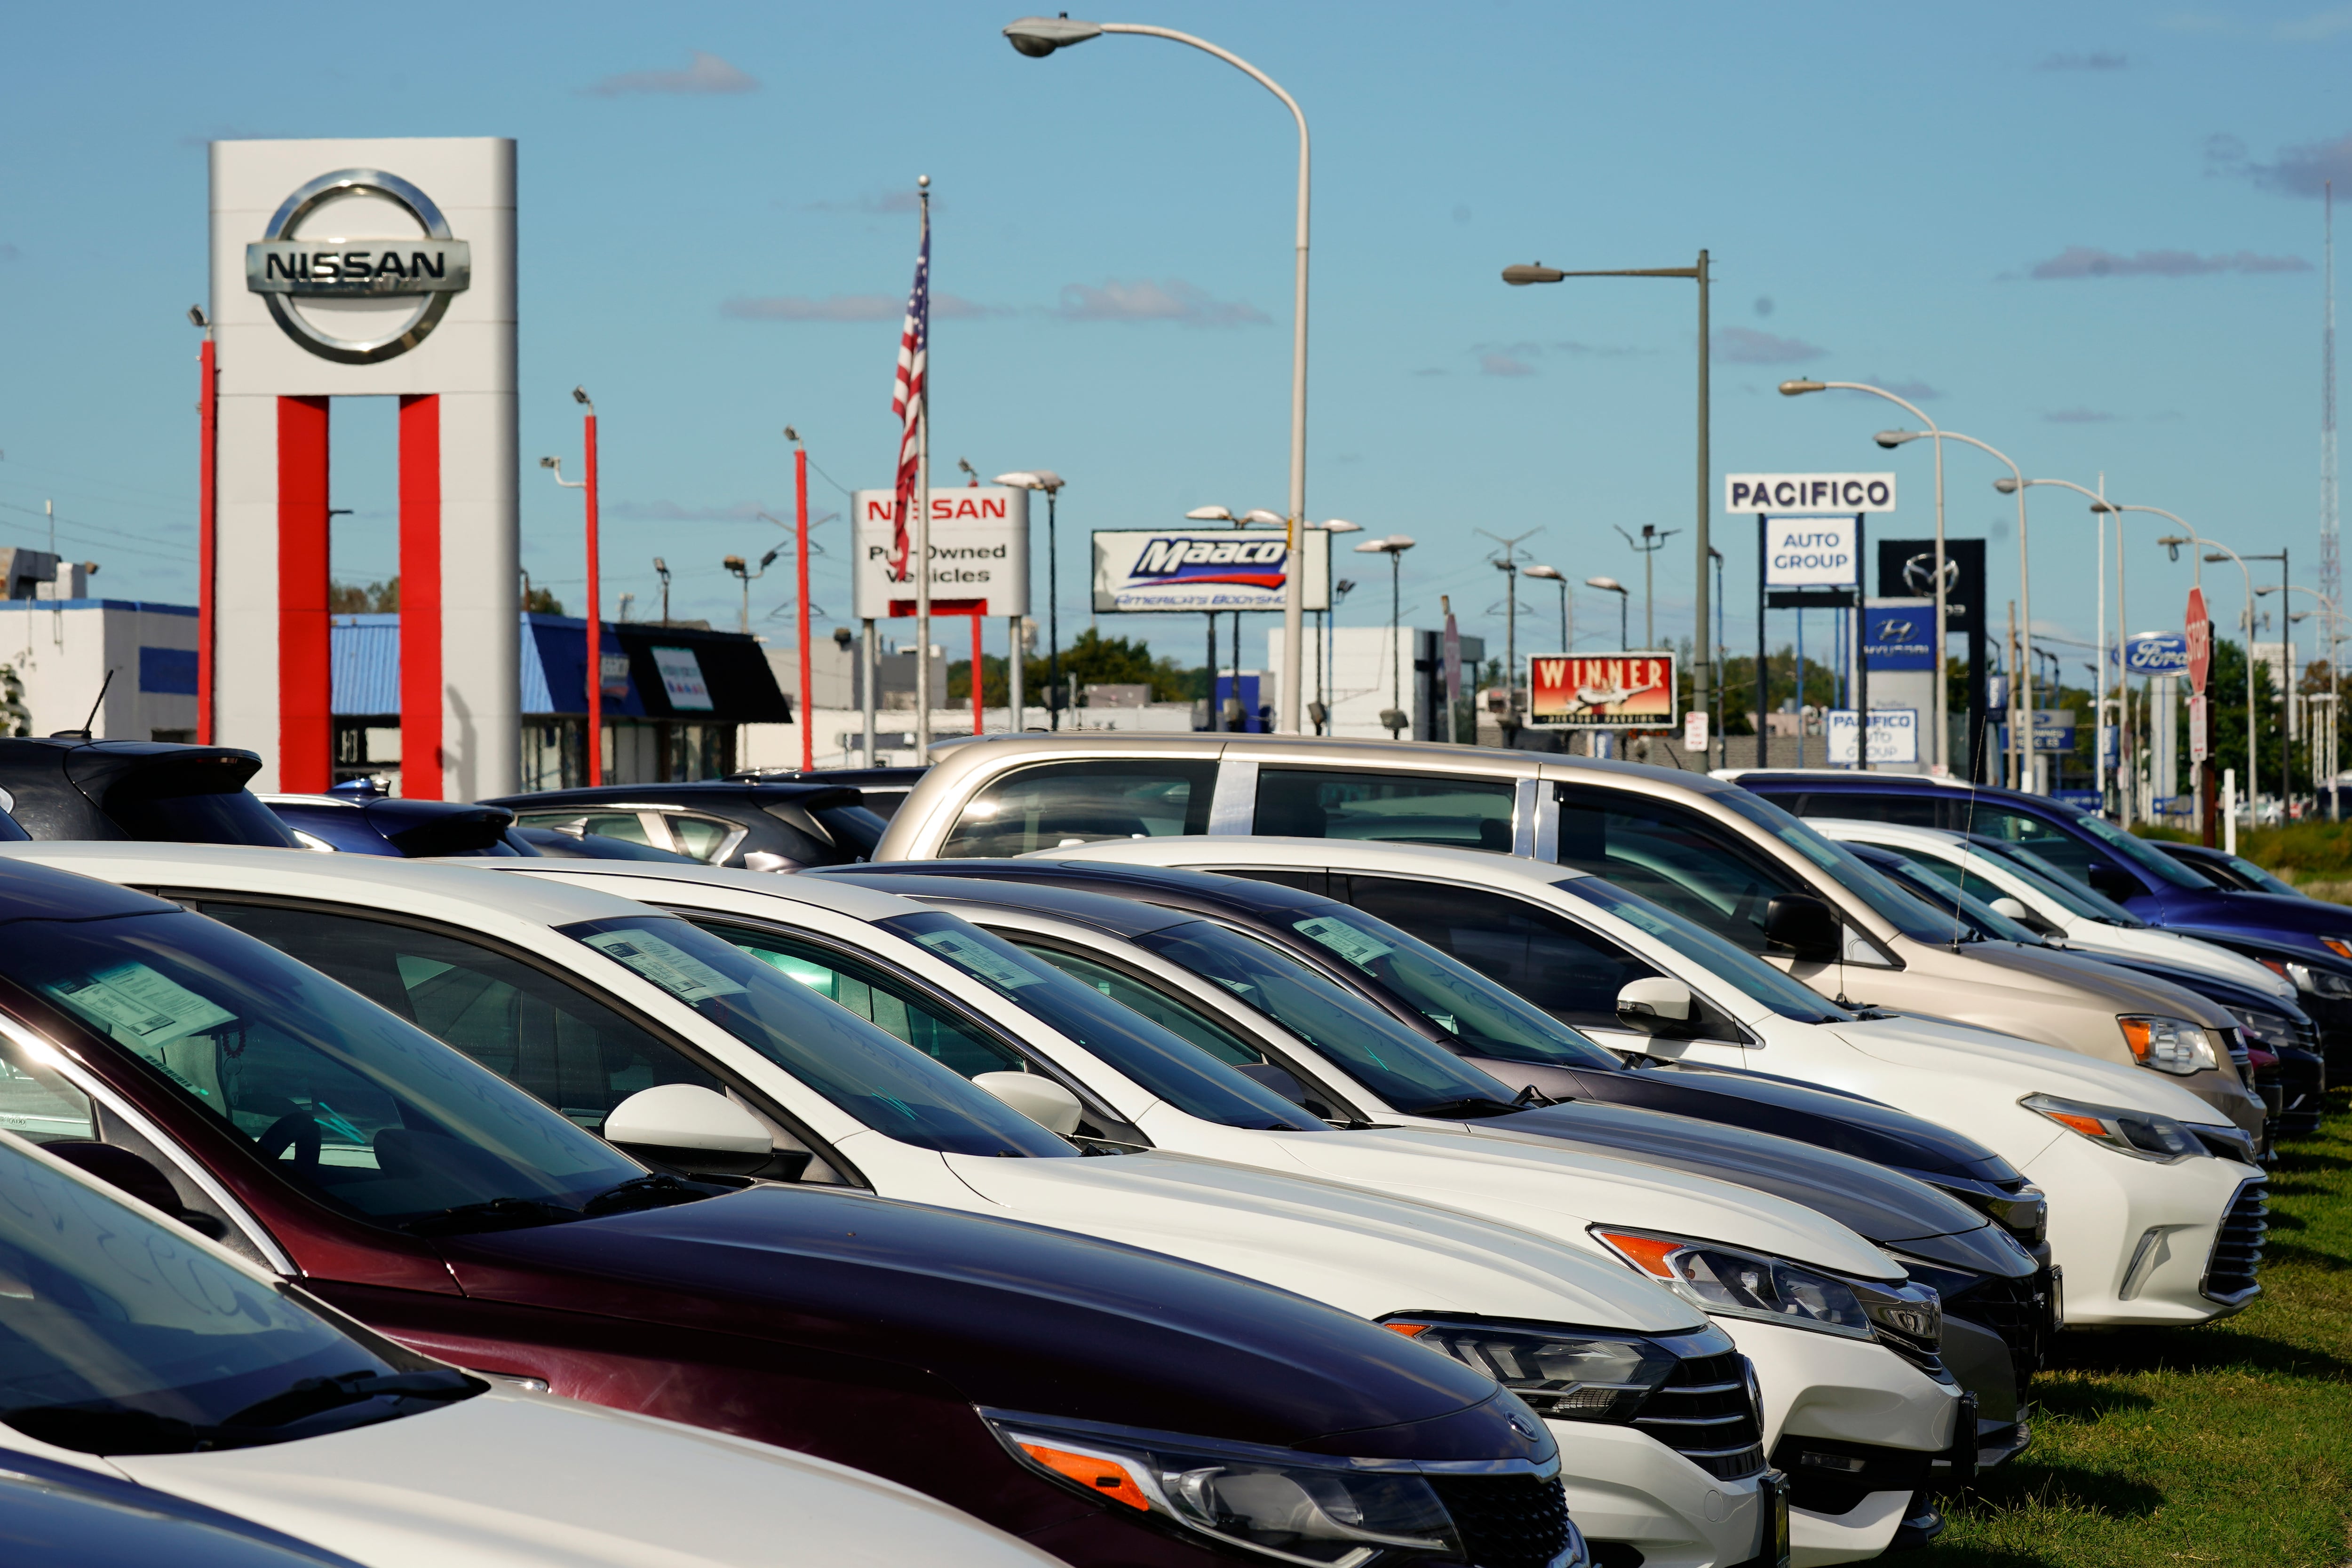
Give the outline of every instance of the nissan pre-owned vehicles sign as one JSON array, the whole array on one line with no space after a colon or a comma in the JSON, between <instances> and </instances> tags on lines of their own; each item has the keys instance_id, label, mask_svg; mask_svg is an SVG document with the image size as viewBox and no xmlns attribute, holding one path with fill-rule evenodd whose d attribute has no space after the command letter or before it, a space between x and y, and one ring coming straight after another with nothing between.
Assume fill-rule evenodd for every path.
<instances>
[{"instance_id":1,"label":"nissan pre-owned vehicles sign","mask_svg":"<svg viewBox=\"0 0 2352 1568\"><path fill-rule=\"evenodd\" d=\"M1094 535L1094 608L1097 612L1281 611L1285 606L1290 564L1286 531L1271 528L1216 528L1097 531ZM1329 535L1311 528L1303 531L1302 608L1312 612L1328 609Z\"/></svg>"},{"instance_id":2,"label":"nissan pre-owned vehicles sign","mask_svg":"<svg viewBox=\"0 0 2352 1568\"><path fill-rule=\"evenodd\" d=\"M1027 490L989 486L934 488L930 493L929 547L932 614L1016 616L1028 613ZM864 489L852 494L855 522L853 614L860 620L913 616L917 607L917 584L910 574L903 580L891 574L897 501L893 489Z\"/></svg>"}]
</instances>

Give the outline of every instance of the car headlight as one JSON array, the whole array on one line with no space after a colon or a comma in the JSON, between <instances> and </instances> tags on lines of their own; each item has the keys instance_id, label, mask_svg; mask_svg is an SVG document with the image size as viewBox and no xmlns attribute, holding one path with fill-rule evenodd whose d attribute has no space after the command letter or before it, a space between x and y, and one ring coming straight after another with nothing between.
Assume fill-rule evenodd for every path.
<instances>
[{"instance_id":1,"label":"car headlight","mask_svg":"<svg viewBox=\"0 0 2352 1568\"><path fill-rule=\"evenodd\" d=\"M2160 1016L2127 1015L2118 1017L2119 1026L2138 1065L2177 1075L2185 1075L2219 1066L2210 1039L2203 1028L2190 1021Z\"/></svg>"},{"instance_id":2,"label":"car headlight","mask_svg":"<svg viewBox=\"0 0 2352 1568\"><path fill-rule=\"evenodd\" d=\"M2275 1051L2300 1043L2294 1022L2284 1015L2252 1009L2231 1008L2228 1009L2255 1043L2267 1050Z\"/></svg>"},{"instance_id":3,"label":"car headlight","mask_svg":"<svg viewBox=\"0 0 2352 1568\"><path fill-rule=\"evenodd\" d=\"M1679 1358L1663 1346L1640 1335L1504 1323L1486 1323L1413 1313L1402 1313L1380 1320L1382 1325L1448 1354L1504 1385L1543 1416L1564 1420L1614 1421L1626 1419L1674 1372ZM1732 1351L1732 1343L1724 1337L1718 1354Z\"/></svg>"},{"instance_id":4,"label":"car headlight","mask_svg":"<svg viewBox=\"0 0 2352 1568\"><path fill-rule=\"evenodd\" d=\"M2320 938L2322 945L2339 956L2352 959L2352 943L2342 937L2324 936Z\"/></svg>"},{"instance_id":5,"label":"car headlight","mask_svg":"<svg viewBox=\"0 0 2352 1568\"><path fill-rule=\"evenodd\" d=\"M2083 1103L2039 1093L2022 1098L2021 1104L2089 1139L2133 1157L2168 1164L2207 1152L2204 1145L2186 1124L2161 1114Z\"/></svg>"},{"instance_id":6,"label":"car headlight","mask_svg":"<svg viewBox=\"0 0 2352 1568\"><path fill-rule=\"evenodd\" d=\"M1890 1286L1841 1277L1783 1259L1685 1239L1593 1227L1591 1233L1630 1263L1712 1315L1748 1318L1864 1339L1894 1337L1908 1346L1932 1354L1940 1340L1940 1301L1933 1289L1915 1284Z\"/></svg>"},{"instance_id":7,"label":"car headlight","mask_svg":"<svg viewBox=\"0 0 2352 1568\"><path fill-rule=\"evenodd\" d=\"M2352 979L2331 969L2315 969L2306 964L2289 962L2268 966L2279 970L2304 992L2337 998L2352 997Z\"/></svg>"},{"instance_id":8,"label":"car headlight","mask_svg":"<svg viewBox=\"0 0 2352 1568\"><path fill-rule=\"evenodd\" d=\"M1507 1478L1436 1476L1441 1467L1313 1455L1290 1449L985 1409L982 1416L1017 1461L1059 1484L1132 1510L1160 1525L1249 1553L1315 1568L1351 1568L1421 1557L1466 1558L1465 1536L1440 1494L1441 1486L1491 1482ZM1561 1501L1556 1522L1566 1530L1566 1550L1549 1560L1548 1568L1582 1568L1588 1558ZM1522 1479L1559 1487L1557 1448Z\"/></svg>"}]
</instances>

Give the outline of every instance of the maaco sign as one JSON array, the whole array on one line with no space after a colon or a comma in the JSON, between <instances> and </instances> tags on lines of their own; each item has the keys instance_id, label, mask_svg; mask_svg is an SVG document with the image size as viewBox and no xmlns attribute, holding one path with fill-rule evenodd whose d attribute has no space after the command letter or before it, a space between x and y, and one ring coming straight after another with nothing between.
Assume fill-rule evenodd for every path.
<instances>
[{"instance_id":1,"label":"maaco sign","mask_svg":"<svg viewBox=\"0 0 2352 1568\"><path fill-rule=\"evenodd\" d=\"M1093 606L1097 612L1281 611L1285 606L1288 571L1286 535L1272 529L1099 530L1094 534ZM1302 609L1312 612L1328 609L1328 534L1319 529L1305 529Z\"/></svg>"}]
</instances>

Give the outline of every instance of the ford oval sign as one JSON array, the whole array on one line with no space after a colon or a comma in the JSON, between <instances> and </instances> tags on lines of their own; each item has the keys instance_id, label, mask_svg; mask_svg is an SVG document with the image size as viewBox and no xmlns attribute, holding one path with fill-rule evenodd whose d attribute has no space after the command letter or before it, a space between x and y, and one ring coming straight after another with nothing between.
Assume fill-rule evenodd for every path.
<instances>
[{"instance_id":1,"label":"ford oval sign","mask_svg":"<svg viewBox=\"0 0 2352 1568\"><path fill-rule=\"evenodd\" d=\"M2188 640L2185 634L2173 632L2153 632L2135 635L2127 639L2125 645L2125 667L2128 674L2141 675L2176 675L2187 672L2189 665Z\"/></svg>"},{"instance_id":2,"label":"ford oval sign","mask_svg":"<svg viewBox=\"0 0 2352 1568\"><path fill-rule=\"evenodd\" d=\"M451 238L447 224L435 203L412 183L380 170L349 169L320 176L293 192L277 210L263 239L247 245L247 287L262 296L281 329L310 352L339 363L367 364L393 359L421 343L446 313L454 296L469 286L471 263L468 242ZM423 234L362 237L295 235L303 220L327 203L356 194L378 197L404 212ZM333 310L305 314L302 300L392 302L391 312ZM363 323L367 328L358 336L345 335L349 327Z\"/></svg>"}]
</instances>

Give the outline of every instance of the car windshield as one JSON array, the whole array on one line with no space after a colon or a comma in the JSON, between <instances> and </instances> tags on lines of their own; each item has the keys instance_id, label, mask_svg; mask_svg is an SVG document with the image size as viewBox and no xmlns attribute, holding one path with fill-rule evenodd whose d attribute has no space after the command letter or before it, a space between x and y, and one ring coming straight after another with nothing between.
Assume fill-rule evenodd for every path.
<instances>
[{"instance_id":1,"label":"car windshield","mask_svg":"<svg viewBox=\"0 0 2352 1568\"><path fill-rule=\"evenodd\" d=\"M650 915L578 923L561 930L659 988L769 1060L863 1124L898 1141L938 1151L982 1155L1076 1156L1072 1146L957 1073L742 948L680 919Z\"/></svg>"},{"instance_id":2,"label":"car windshield","mask_svg":"<svg viewBox=\"0 0 2352 1568\"><path fill-rule=\"evenodd\" d=\"M2206 880L2137 836L2123 831L2101 818L2072 808L2066 808L2069 824L2092 836L2115 853L2161 882L2179 888L2210 890Z\"/></svg>"},{"instance_id":3,"label":"car windshield","mask_svg":"<svg viewBox=\"0 0 2352 1568\"><path fill-rule=\"evenodd\" d=\"M1786 1018L1803 1022L1854 1021L1856 1015L1842 1009L1746 950L1676 914L1601 879L1588 876L1563 880L1553 884L1559 890L1612 913L1665 945L1727 985Z\"/></svg>"},{"instance_id":4,"label":"car windshield","mask_svg":"<svg viewBox=\"0 0 2352 1568\"><path fill-rule=\"evenodd\" d=\"M2035 890L2076 915L2120 926L2137 928L2147 924L2129 910L2078 881L2034 851L2009 842L1979 837L1970 840L1970 849L2002 862L2009 872L2028 883Z\"/></svg>"},{"instance_id":5,"label":"car windshield","mask_svg":"<svg viewBox=\"0 0 2352 1568\"><path fill-rule=\"evenodd\" d=\"M1191 1115L1226 1125L1256 1130L1325 1130L1327 1124L1166 1029L989 932L944 911L929 910L878 921L879 927L920 944L969 977L1044 1022L1146 1091Z\"/></svg>"},{"instance_id":6,"label":"car windshield","mask_svg":"<svg viewBox=\"0 0 2352 1568\"><path fill-rule=\"evenodd\" d=\"M292 1439L415 1413L484 1390L485 1385L379 1341L356 1337L110 1193L92 1187L1 1139L0 1145L0 1422L43 1442L88 1453L138 1454L227 1448Z\"/></svg>"},{"instance_id":7,"label":"car windshield","mask_svg":"<svg viewBox=\"0 0 2352 1568\"><path fill-rule=\"evenodd\" d=\"M2308 897L2302 891L2275 874L2242 856L2228 855L2223 858L2232 872L2244 878L2259 890L2300 898Z\"/></svg>"},{"instance_id":8,"label":"car windshield","mask_svg":"<svg viewBox=\"0 0 2352 1568\"><path fill-rule=\"evenodd\" d=\"M1731 788L1710 797L1789 845L1903 934L1915 940L1948 946L1967 939L1969 933L1947 913L1940 912L1906 892L1788 811L1752 792Z\"/></svg>"},{"instance_id":9,"label":"car windshield","mask_svg":"<svg viewBox=\"0 0 2352 1568\"><path fill-rule=\"evenodd\" d=\"M861 861L868 859L888 827L887 821L864 804L819 808L809 814L831 834L836 846Z\"/></svg>"},{"instance_id":10,"label":"car windshield","mask_svg":"<svg viewBox=\"0 0 2352 1568\"><path fill-rule=\"evenodd\" d=\"M170 911L93 920L12 922L0 970L65 1011L114 1051L137 1060L284 1176L352 1213L409 1229L493 1228L579 1218L601 1196L648 1176L646 1168L404 1019L253 937L193 913ZM22 1086L13 1078L0 1082L0 1112Z\"/></svg>"},{"instance_id":11,"label":"car windshield","mask_svg":"<svg viewBox=\"0 0 2352 1568\"><path fill-rule=\"evenodd\" d=\"M2033 946L2044 946L2042 938L2011 916L1999 912L1988 902L1927 865L1890 852L1881 851L1874 867L1924 901L1948 905L1982 938Z\"/></svg>"},{"instance_id":12,"label":"car windshield","mask_svg":"<svg viewBox=\"0 0 2352 1568\"><path fill-rule=\"evenodd\" d=\"M1341 905L1318 904L1314 909L1284 912L1291 929L1353 967L1365 980L1451 1033L1468 1055L1582 1070L1620 1071L1624 1064L1612 1053L1512 991L1389 922Z\"/></svg>"},{"instance_id":13,"label":"car windshield","mask_svg":"<svg viewBox=\"0 0 2352 1568\"><path fill-rule=\"evenodd\" d=\"M1254 936L1206 921L1195 921L1139 936L1137 944L1223 988L1297 1035L1400 1113L1442 1116L1510 1109L1512 1090L1414 1032L1381 1008Z\"/></svg>"}]
</instances>

